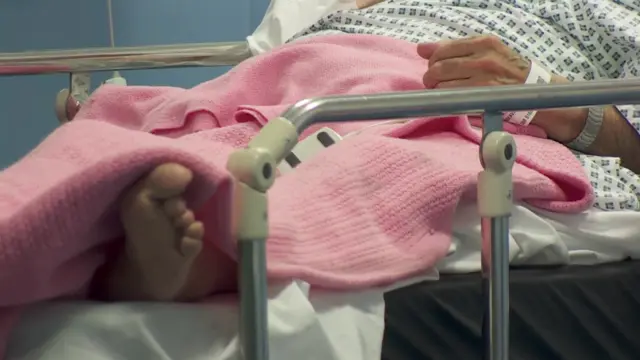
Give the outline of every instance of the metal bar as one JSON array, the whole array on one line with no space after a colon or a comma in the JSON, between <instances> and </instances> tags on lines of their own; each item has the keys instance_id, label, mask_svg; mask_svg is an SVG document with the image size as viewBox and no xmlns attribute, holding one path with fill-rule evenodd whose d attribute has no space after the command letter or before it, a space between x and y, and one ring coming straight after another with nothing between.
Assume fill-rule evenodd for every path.
<instances>
[{"instance_id":1,"label":"metal bar","mask_svg":"<svg viewBox=\"0 0 640 360\"><path fill-rule=\"evenodd\" d=\"M266 239L256 239L254 240L242 240L238 242L240 273L240 329L242 360L269 360L269 334L268 325L266 261Z\"/></svg>"},{"instance_id":2,"label":"metal bar","mask_svg":"<svg viewBox=\"0 0 640 360\"><path fill-rule=\"evenodd\" d=\"M67 50L25 52L11 53L0 53L0 76L11 75L23 75L53 73L84 72L183 67L197 67L235 65L252 56L247 43L243 42L228 42L226 43L212 43L110 48L91 48Z\"/></svg>"},{"instance_id":3,"label":"metal bar","mask_svg":"<svg viewBox=\"0 0 640 360\"><path fill-rule=\"evenodd\" d=\"M492 87L442 91L418 91L399 93L327 97L302 100L285 111L282 116L296 126L297 131L301 133L313 123L414 117L447 114L481 113L496 114L501 112L572 107L580 107L604 104L629 104L640 103L640 79L630 79L547 85L531 85ZM508 216L484 217L482 221L483 241L483 274L488 298L485 324L486 358L492 360L508 360L509 308L509 280L508 239L509 227ZM502 130L501 121L496 124L489 124L483 130L483 138L487 132Z\"/></svg>"},{"instance_id":4,"label":"metal bar","mask_svg":"<svg viewBox=\"0 0 640 360\"><path fill-rule=\"evenodd\" d=\"M365 95L335 96L302 100L288 109L282 116L295 124L299 130L306 129L311 123L400 118L405 118L434 115L480 113L484 111L522 111L526 110L589 106L603 104L640 104L640 79L580 82L566 84L502 86L439 91L429 90Z\"/></svg>"},{"instance_id":5,"label":"metal bar","mask_svg":"<svg viewBox=\"0 0 640 360\"><path fill-rule=\"evenodd\" d=\"M483 318L482 336L484 341L484 360L509 360L509 305L510 301L509 288L509 217L511 212L512 200L511 196L503 198L495 191L496 187L503 188L502 182L492 177L481 179L482 173L478 179L478 184L484 183L484 186L478 186L478 192L487 190L488 194L478 194L479 210L481 217L481 258L482 280L485 310ZM499 132L503 130L503 112L485 112L483 122L483 139L481 144L480 159L485 172L494 173L495 169L489 165L491 159L485 159L482 149L485 145L486 137L493 132ZM495 207L496 202L502 203L506 198L507 204L501 212L494 212L491 217L484 213L488 204L480 203L490 201ZM511 174L512 169L508 168L508 175L509 187L512 183ZM508 158L515 157L516 150L512 147Z\"/></svg>"},{"instance_id":6,"label":"metal bar","mask_svg":"<svg viewBox=\"0 0 640 360\"><path fill-rule=\"evenodd\" d=\"M483 337L485 348L485 360L509 360L509 254L508 248L509 234L509 218L505 216L492 218L481 218L482 244L482 277L484 289L485 312L483 322Z\"/></svg>"}]
</instances>

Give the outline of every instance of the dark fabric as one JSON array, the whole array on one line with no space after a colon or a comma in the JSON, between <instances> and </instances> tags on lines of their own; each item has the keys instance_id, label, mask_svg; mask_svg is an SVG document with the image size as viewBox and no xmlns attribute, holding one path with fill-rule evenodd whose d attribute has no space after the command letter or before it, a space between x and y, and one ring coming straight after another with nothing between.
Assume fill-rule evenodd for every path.
<instances>
[{"instance_id":1,"label":"dark fabric","mask_svg":"<svg viewBox=\"0 0 640 360\"><path fill-rule=\"evenodd\" d=\"M512 269L510 279L511 324L510 329L510 360L618 360L640 360L640 261L627 261L619 263L596 266L575 266L551 269ZM383 345L382 360L467 360L482 359L483 350L481 334L482 315L484 307L480 274L442 276L440 281L425 282L386 293L386 327Z\"/></svg>"}]
</instances>

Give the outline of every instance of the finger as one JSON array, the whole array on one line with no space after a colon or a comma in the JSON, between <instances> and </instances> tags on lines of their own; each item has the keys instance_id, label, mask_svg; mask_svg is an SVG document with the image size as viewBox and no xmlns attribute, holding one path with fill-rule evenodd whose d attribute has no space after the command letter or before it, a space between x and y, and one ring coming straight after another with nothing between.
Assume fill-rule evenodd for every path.
<instances>
[{"instance_id":1,"label":"finger","mask_svg":"<svg viewBox=\"0 0 640 360\"><path fill-rule=\"evenodd\" d=\"M423 58L428 60L433 54L438 47L440 43L420 43L422 44L418 44L417 51L419 56Z\"/></svg>"},{"instance_id":2,"label":"finger","mask_svg":"<svg viewBox=\"0 0 640 360\"><path fill-rule=\"evenodd\" d=\"M457 88L474 87L475 82L472 78L469 78L465 79L458 79L449 81L445 81L437 83L433 88L438 89L446 89Z\"/></svg>"},{"instance_id":3,"label":"finger","mask_svg":"<svg viewBox=\"0 0 640 360\"><path fill-rule=\"evenodd\" d=\"M494 86L498 84L493 81L489 78L476 77L472 77L467 79L459 79L448 81L441 82L437 84L434 88L439 89L464 88L471 87Z\"/></svg>"},{"instance_id":4,"label":"finger","mask_svg":"<svg viewBox=\"0 0 640 360\"><path fill-rule=\"evenodd\" d=\"M489 36L482 36L449 41L445 41L437 48L429 59L429 65L432 65L437 62L446 59L460 57L471 56L475 54L485 53L492 50L499 51L503 45L501 41L495 37Z\"/></svg>"},{"instance_id":5,"label":"finger","mask_svg":"<svg viewBox=\"0 0 640 360\"><path fill-rule=\"evenodd\" d=\"M471 56L475 53L476 49L469 46L468 47L469 41L463 40L458 40L454 41L444 41L440 43L438 47L434 50L433 54L429 58L429 66L433 66L440 61L461 57L467 57Z\"/></svg>"},{"instance_id":6,"label":"finger","mask_svg":"<svg viewBox=\"0 0 640 360\"><path fill-rule=\"evenodd\" d=\"M454 58L440 61L429 67L423 78L423 84L428 88L432 88L439 82L471 78L476 71L473 63L474 59L468 58Z\"/></svg>"}]
</instances>

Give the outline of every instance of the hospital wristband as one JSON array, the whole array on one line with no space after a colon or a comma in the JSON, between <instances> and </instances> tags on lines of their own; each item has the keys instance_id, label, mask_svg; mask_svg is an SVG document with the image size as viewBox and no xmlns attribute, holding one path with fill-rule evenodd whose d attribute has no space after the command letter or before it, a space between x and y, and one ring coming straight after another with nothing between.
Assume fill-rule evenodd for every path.
<instances>
[{"instance_id":1,"label":"hospital wristband","mask_svg":"<svg viewBox=\"0 0 640 360\"><path fill-rule=\"evenodd\" d=\"M588 116L581 132L574 140L566 144L567 147L582 152L586 151L596 139L604 121L604 115L605 107L601 106L594 107L589 107Z\"/></svg>"},{"instance_id":2,"label":"hospital wristband","mask_svg":"<svg viewBox=\"0 0 640 360\"><path fill-rule=\"evenodd\" d=\"M552 74L535 62L531 60L531 68L528 76L524 84L550 84L552 79ZM504 114L504 121L512 123L523 126L528 126L534 118L537 112L538 111L533 110L525 112L513 112Z\"/></svg>"}]
</instances>

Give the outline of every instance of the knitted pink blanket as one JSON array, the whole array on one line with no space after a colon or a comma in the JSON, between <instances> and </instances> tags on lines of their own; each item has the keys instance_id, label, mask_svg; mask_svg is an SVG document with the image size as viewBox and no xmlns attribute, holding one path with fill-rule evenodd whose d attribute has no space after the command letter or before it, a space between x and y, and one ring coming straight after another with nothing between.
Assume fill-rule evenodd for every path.
<instances>
[{"instance_id":1,"label":"knitted pink blanket","mask_svg":"<svg viewBox=\"0 0 640 360\"><path fill-rule=\"evenodd\" d=\"M265 121L302 98L332 94L367 93L421 89L425 63L416 53L415 45L383 37L346 35L315 38L289 45L241 64L226 75L190 89L105 86L98 90L74 121L57 129L28 155L0 174L0 304L6 325L12 318L9 310L21 305L81 292L91 280L93 272L108 259L104 247L124 235L115 211L120 194L156 165L169 161L189 166L197 175L187 197L206 227L208 239L230 252L234 251L229 234L229 178L224 166L231 149L245 145ZM476 177L481 168L478 158L479 135L464 116L420 120L394 129L390 134L359 134L332 147L292 173L279 178L269 194L271 236L268 243L269 276L302 278L314 285L335 288L369 287L390 283L431 268L448 250L452 219L458 201L475 198ZM537 137L516 134L519 156L514 171L515 198L555 212L579 212L589 207L593 192L578 161L562 146ZM348 123L333 127L342 132L360 128L363 123ZM9 327L0 327L0 340Z\"/></svg>"}]
</instances>

